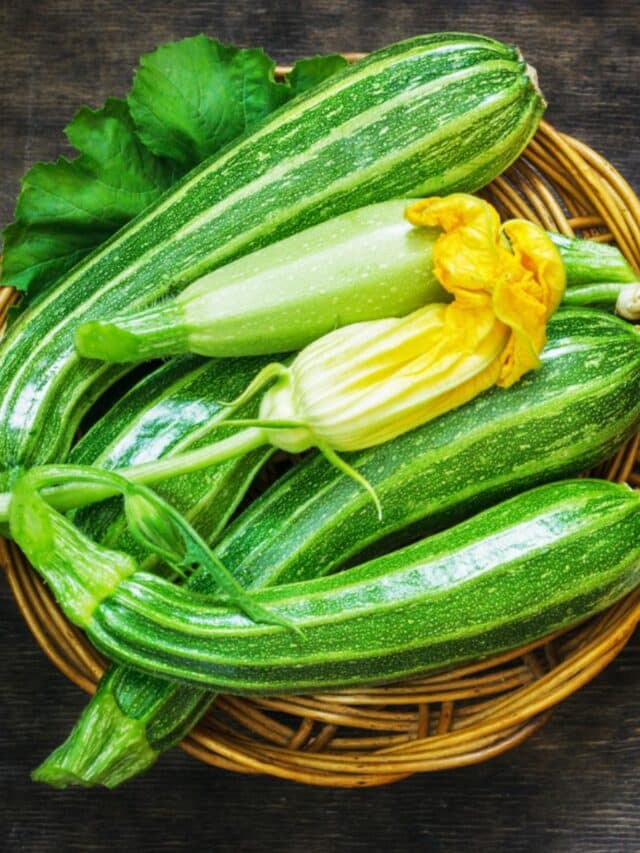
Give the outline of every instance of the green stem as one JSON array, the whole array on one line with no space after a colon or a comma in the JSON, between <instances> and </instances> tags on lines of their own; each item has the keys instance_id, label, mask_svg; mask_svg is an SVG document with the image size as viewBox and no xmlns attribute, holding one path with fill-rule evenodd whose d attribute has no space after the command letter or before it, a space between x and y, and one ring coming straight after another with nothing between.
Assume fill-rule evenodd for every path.
<instances>
[{"instance_id":1,"label":"green stem","mask_svg":"<svg viewBox=\"0 0 640 853\"><path fill-rule=\"evenodd\" d=\"M625 319L635 323L640 320L640 280L626 283L610 282L596 282L574 287L565 291L563 305L600 308L613 311Z\"/></svg>"},{"instance_id":2,"label":"green stem","mask_svg":"<svg viewBox=\"0 0 640 853\"><path fill-rule=\"evenodd\" d=\"M126 519L132 533L144 547L166 560L171 567L185 578L189 576L181 571L202 567L210 572L223 593L252 620L289 628L289 622L257 604L181 514L146 486L134 483L117 472L83 466L61 464L33 468L15 482L10 510L10 534L38 572L53 589L57 601L71 621L83 628L87 626L96 607L115 590L120 581L138 571L138 564L130 555L103 547L86 536L67 518L56 511L41 494L46 487L68 482L104 484L124 497Z\"/></svg>"},{"instance_id":3,"label":"green stem","mask_svg":"<svg viewBox=\"0 0 640 853\"><path fill-rule=\"evenodd\" d=\"M251 427L233 434L227 438L181 454L125 468L118 469L117 473L134 483L146 485L175 476L192 472L250 452L267 443L264 429ZM43 496L52 507L61 512L103 500L118 494L118 488L108 483L90 483L76 482L47 488L42 491ZM8 522L11 492L0 493L0 522Z\"/></svg>"},{"instance_id":4,"label":"green stem","mask_svg":"<svg viewBox=\"0 0 640 853\"><path fill-rule=\"evenodd\" d=\"M68 618L75 624L85 628L91 620L95 608L103 598L111 594L120 582L137 571L138 565L134 558L124 553L107 549L85 536L64 517L58 514L40 494L40 488L57 481L60 468L34 468L18 478L13 488L13 496L10 509L10 528L11 536L47 583ZM105 479L115 477L111 472L99 471ZM84 479L84 471L73 470L80 480Z\"/></svg>"},{"instance_id":5,"label":"green stem","mask_svg":"<svg viewBox=\"0 0 640 853\"><path fill-rule=\"evenodd\" d=\"M617 282L594 282L566 289L562 304L567 305L583 307L598 305L609 305L613 308L622 292L626 292L628 288L640 290L640 282L623 283Z\"/></svg>"},{"instance_id":6,"label":"green stem","mask_svg":"<svg viewBox=\"0 0 640 853\"><path fill-rule=\"evenodd\" d=\"M75 335L75 346L80 355L91 358L106 360L112 362L129 362L142 361L164 356L181 354L189 351L188 332L179 304L173 300L160 305L155 305L145 310L115 318L109 321L92 321L79 325Z\"/></svg>"},{"instance_id":7,"label":"green stem","mask_svg":"<svg viewBox=\"0 0 640 853\"><path fill-rule=\"evenodd\" d=\"M142 484L149 484L181 474L186 474L250 452L268 443L264 429L251 427L233 434L227 438L184 453L119 470L121 475L134 482ZM225 426L230 424L226 421Z\"/></svg>"},{"instance_id":8,"label":"green stem","mask_svg":"<svg viewBox=\"0 0 640 853\"><path fill-rule=\"evenodd\" d=\"M637 275L617 247L587 239L573 238L553 232L546 232L559 251L565 268L568 291L585 284L606 282L627 283L636 281Z\"/></svg>"}]
</instances>

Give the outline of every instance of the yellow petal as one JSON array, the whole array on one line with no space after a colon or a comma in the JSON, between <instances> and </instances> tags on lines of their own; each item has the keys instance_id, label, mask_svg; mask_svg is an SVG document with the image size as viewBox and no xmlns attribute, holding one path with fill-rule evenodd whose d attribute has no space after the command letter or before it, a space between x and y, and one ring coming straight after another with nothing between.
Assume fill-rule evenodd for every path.
<instances>
[{"instance_id":1,"label":"yellow petal","mask_svg":"<svg viewBox=\"0 0 640 853\"><path fill-rule=\"evenodd\" d=\"M509 239L513 253L523 268L531 272L542 289L542 297L548 309L547 317L551 316L559 306L564 295L566 283L566 271L559 251L543 229L527 220L515 220L504 222L501 230Z\"/></svg>"},{"instance_id":2,"label":"yellow petal","mask_svg":"<svg viewBox=\"0 0 640 853\"><path fill-rule=\"evenodd\" d=\"M546 323L561 301L565 286L565 270L558 251L544 231L532 223L521 220L514 220L502 226L510 241L513 252L493 290L493 305L497 317L512 329L512 333L502 358L503 366L497 384L503 387L508 387L518 380L523 374L539 365L539 355L546 341Z\"/></svg>"},{"instance_id":3,"label":"yellow petal","mask_svg":"<svg viewBox=\"0 0 640 853\"><path fill-rule=\"evenodd\" d=\"M526 372L538 366L540 353L546 341L546 321L560 303L565 288L565 271L560 255L544 230L535 224L522 220L513 220L500 226L498 214L490 204L476 197L458 193L444 198L436 197L420 201L407 208L405 215L414 225L441 226L445 232L437 238L433 251L434 269L443 286L455 296L451 311L467 310L471 311L484 310L490 304L497 318L511 330L503 355L498 384L506 387L512 384ZM509 239L509 246L505 245L503 234Z\"/></svg>"},{"instance_id":4,"label":"yellow petal","mask_svg":"<svg viewBox=\"0 0 640 853\"><path fill-rule=\"evenodd\" d=\"M500 220L494 208L486 202L473 196L458 193L443 198L435 197L418 202L408 207L404 214L412 224L433 227L441 226L445 232L436 239L433 251L433 259L435 275L441 283L460 303L472 306L485 304L493 282L500 275L503 249L500 239Z\"/></svg>"}]
</instances>

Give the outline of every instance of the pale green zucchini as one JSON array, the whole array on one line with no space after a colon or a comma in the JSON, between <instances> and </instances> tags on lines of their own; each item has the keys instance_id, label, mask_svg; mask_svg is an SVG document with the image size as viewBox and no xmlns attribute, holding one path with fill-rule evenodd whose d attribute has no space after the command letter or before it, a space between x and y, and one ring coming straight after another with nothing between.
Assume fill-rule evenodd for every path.
<instances>
[{"instance_id":1,"label":"pale green zucchini","mask_svg":"<svg viewBox=\"0 0 640 853\"><path fill-rule=\"evenodd\" d=\"M0 351L0 467L6 483L17 468L64 457L83 412L124 370L77 358L72 335L80 322L114 315L124 309L139 309L180 290L200 276L240 256L351 209L392 198L475 189L487 183L515 159L534 131L545 104L517 50L485 37L460 34L420 36L376 52L273 113L259 127L195 169L154 204L73 269L59 286L17 321Z\"/></svg>"},{"instance_id":2,"label":"pale green zucchini","mask_svg":"<svg viewBox=\"0 0 640 853\"><path fill-rule=\"evenodd\" d=\"M196 280L176 297L140 311L81 323L74 337L80 355L116 364L190 352L213 357L243 356L273 353L276 341L282 351L298 350L336 328L361 321L407 315L428 303L448 301L451 297L438 282L433 268L433 246L442 229L411 226L403 214L412 200L398 199L359 208L307 229L243 257ZM596 301L614 306L622 288L636 277L617 248L548 232L563 260L569 290L564 302L582 306Z\"/></svg>"},{"instance_id":3,"label":"pale green zucchini","mask_svg":"<svg viewBox=\"0 0 640 853\"><path fill-rule=\"evenodd\" d=\"M80 326L75 335L76 348L82 356L113 362L126 362L189 352L209 356L241 356L273 353L275 340L282 351L298 350L337 327L365 320L405 315L430 302L446 301L448 297L433 273L432 248L439 229L414 228L403 216L410 199L399 199L353 210L256 251L201 277L173 299L139 312L91 321Z\"/></svg>"}]
</instances>

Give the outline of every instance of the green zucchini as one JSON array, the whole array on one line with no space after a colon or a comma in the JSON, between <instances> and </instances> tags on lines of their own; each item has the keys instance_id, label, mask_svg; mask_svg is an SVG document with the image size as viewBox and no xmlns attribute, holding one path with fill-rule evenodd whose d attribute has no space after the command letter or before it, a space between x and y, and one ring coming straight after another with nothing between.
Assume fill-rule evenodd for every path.
<instances>
[{"instance_id":1,"label":"green zucchini","mask_svg":"<svg viewBox=\"0 0 640 853\"><path fill-rule=\"evenodd\" d=\"M421 428L375 448L348 456L349 462L370 479L380 496L384 511L382 525L361 489L317 455L310 455L278 481L239 516L216 547L216 553L248 588L307 579L337 570L365 554L373 555L437 530L511 494L543 482L575 474L607 457L637 428L640 417L640 340L633 326L591 310L564 309L551 318L541 367L507 390L496 388ZM46 760L34 777L58 786L74 783L116 785L150 765L159 752L177 743L213 697L202 688L177 685L127 667L113 666L67 741ZM208 576L195 574L188 586L207 594L216 592Z\"/></svg>"},{"instance_id":2,"label":"green zucchini","mask_svg":"<svg viewBox=\"0 0 640 853\"><path fill-rule=\"evenodd\" d=\"M229 412L219 401L236 397L265 365L268 360L258 358L215 360L205 360L195 357L183 357L169 362L158 368L136 385L102 416L71 450L68 462L112 469L168 457L196 448L227 432L219 426ZM210 540L216 537L223 528L271 451L263 448L249 454L188 475L180 475L157 484L156 491L186 517L194 527ZM128 532L119 499L111 499L75 512L75 522L97 541L141 558L145 553ZM252 417L257 413L258 402L254 401L243 406L243 416ZM158 563L151 559L143 564L147 568Z\"/></svg>"},{"instance_id":3,"label":"green zucchini","mask_svg":"<svg viewBox=\"0 0 640 853\"><path fill-rule=\"evenodd\" d=\"M275 344L283 351L298 350L337 327L361 321L408 314L430 302L450 299L433 273L432 248L440 229L413 227L403 216L410 199L399 199L359 208L307 229L227 264L192 283L176 298L137 312L88 322L78 327L74 341L81 356L113 362L128 362L188 352L220 357L273 353Z\"/></svg>"},{"instance_id":4,"label":"green zucchini","mask_svg":"<svg viewBox=\"0 0 640 853\"><path fill-rule=\"evenodd\" d=\"M287 473L230 526L217 548L218 555L247 587L262 584L267 570L270 584L285 583L333 571L365 553L376 553L438 529L532 485L578 473L610 456L638 427L640 416L640 335L634 326L611 316L587 309L561 309L548 321L547 344L541 355L541 366L507 390L493 388L463 406L383 445L353 454L344 454L346 460L374 486L383 508L382 522L377 519L375 509L358 485L335 471L321 457L313 456Z\"/></svg>"},{"instance_id":5,"label":"green zucchini","mask_svg":"<svg viewBox=\"0 0 640 853\"><path fill-rule=\"evenodd\" d=\"M0 469L7 483L15 469L65 457L79 419L97 397L125 370L78 359L73 346L73 334L79 322L111 316L125 309L140 309L180 290L200 276L240 256L351 209L391 198L475 189L487 183L517 157L533 133L545 105L529 70L515 49L479 35L439 34L418 37L383 49L339 73L270 115L259 127L195 169L144 212L73 269L53 292L18 319L0 352Z\"/></svg>"},{"instance_id":6,"label":"green zucchini","mask_svg":"<svg viewBox=\"0 0 640 853\"><path fill-rule=\"evenodd\" d=\"M404 678L517 648L588 618L623 597L640 582L640 495L623 484L583 479L550 484L516 496L432 537L329 577L280 586L251 594L251 601L298 630L254 622L236 609L144 572L136 572L114 584L111 592L98 591L92 613L77 619L94 645L110 658L153 674L239 694L296 693L359 686ZM101 575L97 564L89 584ZM28 538L19 544L29 553ZM76 612L69 600L67 613Z\"/></svg>"}]
</instances>

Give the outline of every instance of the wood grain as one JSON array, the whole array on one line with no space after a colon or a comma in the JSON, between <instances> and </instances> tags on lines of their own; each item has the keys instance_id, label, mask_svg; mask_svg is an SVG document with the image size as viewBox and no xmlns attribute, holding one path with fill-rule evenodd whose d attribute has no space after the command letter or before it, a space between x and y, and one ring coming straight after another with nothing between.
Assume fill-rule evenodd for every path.
<instances>
[{"instance_id":1,"label":"wood grain","mask_svg":"<svg viewBox=\"0 0 640 853\"><path fill-rule=\"evenodd\" d=\"M635 851L640 849L640 777L636 769L640 750L640 636L601 677L562 705L549 724L528 743L490 763L453 772L415 777L387 788L361 791L310 789L271 779L238 776L204 767L176 750L164 757L151 773L117 792L93 791L53 792L29 782L28 773L66 734L86 699L42 657L3 586L0 593L2 636L0 711L0 848L4 851L182 851L316 851L458 851L466 845L475 851ZM637 140L640 109L640 8L631 2L460 2L453 4L399 0L318 0L314 2L191 2L188 8L165 2L1 0L0 9L0 143L3 154L0 224L9 222L21 174L34 162L66 152L61 130L81 103L98 106L106 96L124 94L139 55L162 42L203 31L236 44L262 45L280 62L315 53L350 49L369 50L396 39L431 30L473 30L519 44L528 61L536 66L549 104L548 118L558 127L584 140L610 159L636 188L640 188L640 163Z\"/></svg>"}]
</instances>

